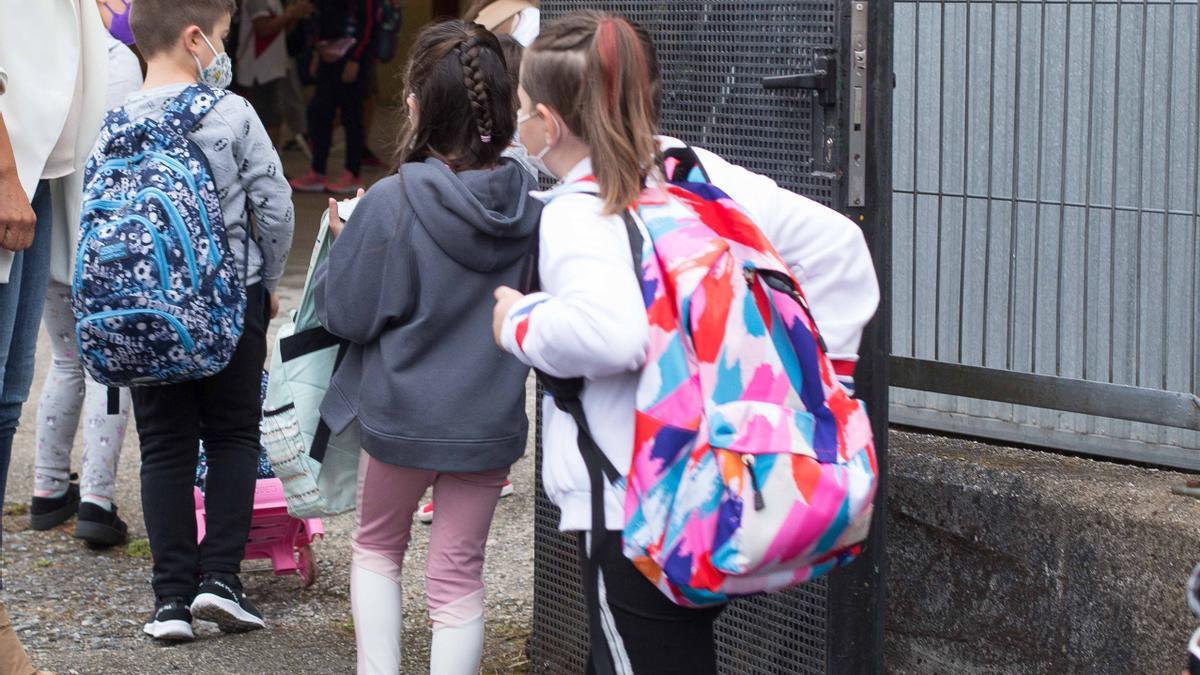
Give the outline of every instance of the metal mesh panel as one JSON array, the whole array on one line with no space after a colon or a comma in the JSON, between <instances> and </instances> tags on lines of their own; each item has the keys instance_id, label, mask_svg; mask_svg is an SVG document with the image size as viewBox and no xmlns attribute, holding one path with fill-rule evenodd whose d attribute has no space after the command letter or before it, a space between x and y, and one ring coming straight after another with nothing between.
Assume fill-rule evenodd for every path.
<instances>
[{"instance_id":1,"label":"metal mesh panel","mask_svg":"<svg viewBox=\"0 0 1200 675\"><path fill-rule=\"evenodd\" d=\"M542 390L539 384L536 423L535 560L533 629L528 648L532 672L552 674L584 672L588 647L586 610L577 557L577 540L557 530L561 511L546 497L541 480L542 454Z\"/></svg>"},{"instance_id":2,"label":"metal mesh panel","mask_svg":"<svg viewBox=\"0 0 1200 675\"><path fill-rule=\"evenodd\" d=\"M835 179L813 173L833 171L831 150L821 140L821 128L833 120L826 120L811 91L762 89L762 77L813 71L815 54L832 51L837 43L837 5L830 0L803 2L738 2L553 0L542 3L543 21L583 8L616 11L641 24L653 34L662 67L664 98L662 129L667 132L777 180L780 184L827 204L835 204Z\"/></svg>"},{"instance_id":3,"label":"metal mesh panel","mask_svg":"<svg viewBox=\"0 0 1200 675\"><path fill-rule=\"evenodd\" d=\"M808 91L764 91L762 77L812 71L815 54L832 51L838 44L838 7L833 1L789 2L720 2L652 1L600 2L542 0L543 22L584 7L619 12L647 28L655 38L664 77L663 131L716 153L731 161L776 179L781 185L832 206L837 199L832 146L825 146L826 126L834 125ZM733 603L718 623L718 662L722 673L823 673L826 665L826 584L822 581L788 592ZM538 482L535 507L535 600L533 633L529 648L534 673L583 673L587 650L587 624L577 562L576 541L557 532L559 513L546 497L540 485L541 411L538 407Z\"/></svg>"}]
</instances>

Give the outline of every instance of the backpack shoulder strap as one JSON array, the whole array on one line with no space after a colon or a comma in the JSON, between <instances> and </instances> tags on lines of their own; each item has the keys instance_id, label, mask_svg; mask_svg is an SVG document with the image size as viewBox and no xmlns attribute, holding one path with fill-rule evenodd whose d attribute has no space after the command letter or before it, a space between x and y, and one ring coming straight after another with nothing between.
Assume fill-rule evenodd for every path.
<instances>
[{"instance_id":1,"label":"backpack shoulder strap","mask_svg":"<svg viewBox=\"0 0 1200 675\"><path fill-rule=\"evenodd\" d=\"M161 122L181 134L188 134L202 118L215 107L216 103L222 99L228 92L224 90L217 90L202 84L195 84L188 87L182 92L169 104Z\"/></svg>"},{"instance_id":2,"label":"backpack shoulder strap","mask_svg":"<svg viewBox=\"0 0 1200 675\"><path fill-rule=\"evenodd\" d=\"M691 146L676 148L671 148L662 153L668 181L672 183L712 183L696 152Z\"/></svg>"}]
</instances>

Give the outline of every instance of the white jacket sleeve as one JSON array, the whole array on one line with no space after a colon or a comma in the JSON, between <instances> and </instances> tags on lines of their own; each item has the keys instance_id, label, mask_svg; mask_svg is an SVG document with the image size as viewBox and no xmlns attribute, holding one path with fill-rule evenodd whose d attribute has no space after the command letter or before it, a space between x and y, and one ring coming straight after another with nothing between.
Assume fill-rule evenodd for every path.
<instances>
[{"instance_id":1,"label":"white jacket sleeve","mask_svg":"<svg viewBox=\"0 0 1200 675\"><path fill-rule=\"evenodd\" d=\"M552 200L543 211L539 249L539 271L543 292L528 296L512 308L506 318L502 338L504 348L529 365L555 377L592 379L639 369L644 362L648 344L649 327L639 285L634 270L629 238L623 220L618 216L601 216L601 201L592 195L565 195Z\"/></svg>"},{"instance_id":2,"label":"white jacket sleeve","mask_svg":"<svg viewBox=\"0 0 1200 675\"><path fill-rule=\"evenodd\" d=\"M713 153L694 147L712 183L741 205L750 215L795 274L809 302L816 321L829 350L830 360L851 363L856 361L863 328L875 313L879 300L879 288L871 256L860 228L837 211L780 187L771 179L731 164Z\"/></svg>"}]
</instances>

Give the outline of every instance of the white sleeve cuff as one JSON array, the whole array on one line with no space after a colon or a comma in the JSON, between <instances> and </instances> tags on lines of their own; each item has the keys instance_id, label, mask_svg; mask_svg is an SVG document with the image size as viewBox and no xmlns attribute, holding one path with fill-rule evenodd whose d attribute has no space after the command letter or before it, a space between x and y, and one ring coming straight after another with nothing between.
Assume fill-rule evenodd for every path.
<instances>
[{"instance_id":1,"label":"white sleeve cuff","mask_svg":"<svg viewBox=\"0 0 1200 675\"><path fill-rule=\"evenodd\" d=\"M549 294L542 292L527 295L513 305L505 319L501 334L501 340L504 349L528 364L529 360L524 351L532 313L536 306L552 298Z\"/></svg>"}]
</instances>

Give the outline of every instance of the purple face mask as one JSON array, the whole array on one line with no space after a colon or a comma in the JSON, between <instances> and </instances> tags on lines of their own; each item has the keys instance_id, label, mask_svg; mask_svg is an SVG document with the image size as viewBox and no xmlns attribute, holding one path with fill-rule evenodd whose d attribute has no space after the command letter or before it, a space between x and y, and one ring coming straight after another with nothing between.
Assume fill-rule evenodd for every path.
<instances>
[{"instance_id":1,"label":"purple face mask","mask_svg":"<svg viewBox=\"0 0 1200 675\"><path fill-rule=\"evenodd\" d=\"M119 13L106 4L106 6L112 12L113 16L110 24L109 31L113 37L127 45L132 45L135 41L130 25L129 18L130 6L131 0L120 0L123 6L123 10Z\"/></svg>"}]
</instances>

